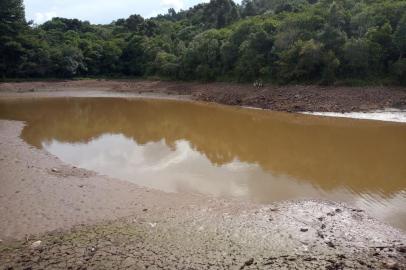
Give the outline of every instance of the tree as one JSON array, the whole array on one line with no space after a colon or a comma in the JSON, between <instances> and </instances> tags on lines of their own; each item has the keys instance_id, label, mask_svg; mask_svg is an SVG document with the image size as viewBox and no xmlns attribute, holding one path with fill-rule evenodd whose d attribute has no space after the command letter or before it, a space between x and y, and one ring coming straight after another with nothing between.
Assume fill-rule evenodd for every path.
<instances>
[{"instance_id":1,"label":"tree","mask_svg":"<svg viewBox=\"0 0 406 270\"><path fill-rule=\"evenodd\" d=\"M317 35L317 40L322 43L324 44L324 46L327 50L331 50L337 53L341 51L347 39L347 36L345 32L340 31L340 30L329 25L327 25L323 27L323 28Z\"/></svg>"},{"instance_id":2,"label":"tree","mask_svg":"<svg viewBox=\"0 0 406 270\"><path fill-rule=\"evenodd\" d=\"M340 0L243 0L240 6L232 0L211 0L177 12L172 8L166 14L146 19L136 14L105 25L96 25L76 19L54 18L41 25L33 25L25 21L22 0L0 0L0 78L17 77L70 77L86 75L102 76L106 75L157 76L176 79L251 81L259 79L283 82L321 82L325 84L333 83L337 79L366 79L373 77L403 82L406 45L406 0L368 0L362 1Z\"/></svg>"},{"instance_id":3,"label":"tree","mask_svg":"<svg viewBox=\"0 0 406 270\"><path fill-rule=\"evenodd\" d=\"M122 63L122 72L127 75L140 76L144 75L145 71L145 66L147 57L144 53L146 49L144 45L145 40L142 36L134 35L130 40L127 45L124 49L120 59Z\"/></svg>"},{"instance_id":4,"label":"tree","mask_svg":"<svg viewBox=\"0 0 406 270\"><path fill-rule=\"evenodd\" d=\"M376 44L380 46L381 58L377 64L387 69L391 63L397 60L398 56L397 49L393 41L392 32L392 28L389 23L385 23L382 27L374 27L370 28L366 34L367 39L373 43L371 44Z\"/></svg>"},{"instance_id":5,"label":"tree","mask_svg":"<svg viewBox=\"0 0 406 270\"><path fill-rule=\"evenodd\" d=\"M239 80L246 81L252 81L259 78L266 78L270 71L267 65L268 54L270 53L273 46L273 42L265 31L261 29L258 29L257 32L251 33L244 42L240 45L239 50L239 59L237 63L236 70L236 75Z\"/></svg>"},{"instance_id":6,"label":"tree","mask_svg":"<svg viewBox=\"0 0 406 270\"><path fill-rule=\"evenodd\" d=\"M80 74L81 72L86 70L86 67L83 61L84 60L82 52L77 48L69 46L63 46L60 51L55 51L53 54L53 61L56 65L54 71L62 77L66 78L70 78Z\"/></svg>"},{"instance_id":7,"label":"tree","mask_svg":"<svg viewBox=\"0 0 406 270\"><path fill-rule=\"evenodd\" d=\"M399 59L400 59L405 55L406 51L406 12L402 17L398 24L396 31L394 34L394 42L399 52Z\"/></svg>"},{"instance_id":8,"label":"tree","mask_svg":"<svg viewBox=\"0 0 406 270\"><path fill-rule=\"evenodd\" d=\"M0 37L4 38L8 38L17 36L27 25L25 19L25 15L24 8L22 0L2 0L0 3Z\"/></svg>"},{"instance_id":9,"label":"tree","mask_svg":"<svg viewBox=\"0 0 406 270\"><path fill-rule=\"evenodd\" d=\"M11 76L15 76L18 72L18 70L25 52L25 51L18 36L27 28L27 24L25 20L25 16L23 2L22 0L2 0L0 3L0 77Z\"/></svg>"},{"instance_id":10,"label":"tree","mask_svg":"<svg viewBox=\"0 0 406 270\"><path fill-rule=\"evenodd\" d=\"M406 59L404 58L400 59L398 61L394 63L393 67L393 71L399 83L403 85L406 85Z\"/></svg>"},{"instance_id":11,"label":"tree","mask_svg":"<svg viewBox=\"0 0 406 270\"><path fill-rule=\"evenodd\" d=\"M225 33L217 30L210 30L196 36L190 44L182 58L184 72L188 79L196 79L213 80L216 74L221 74L222 69L221 66L221 48L226 38Z\"/></svg>"},{"instance_id":12,"label":"tree","mask_svg":"<svg viewBox=\"0 0 406 270\"><path fill-rule=\"evenodd\" d=\"M178 78L179 66L177 57L175 55L165 52L159 52L156 56L154 63L156 71L159 75L166 77L173 78Z\"/></svg>"},{"instance_id":13,"label":"tree","mask_svg":"<svg viewBox=\"0 0 406 270\"><path fill-rule=\"evenodd\" d=\"M332 27L339 29L344 29L347 22L347 20L344 8L335 1L333 1L330 6L328 12L328 24Z\"/></svg>"},{"instance_id":14,"label":"tree","mask_svg":"<svg viewBox=\"0 0 406 270\"><path fill-rule=\"evenodd\" d=\"M382 57L382 52L381 47L377 44L366 39L353 39L348 40L344 46L344 64L343 66L346 70L347 74L351 76L356 78L363 77L369 74L371 75L380 68L380 61L379 61Z\"/></svg>"},{"instance_id":15,"label":"tree","mask_svg":"<svg viewBox=\"0 0 406 270\"><path fill-rule=\"evenodd\" d=\"M252 16L256 15L256 12L255 7L253 1L249 0L243 0L242 3L242 10L241 14L243 17Z\"/></svg>"},{"instance_id":16,"label":"tree","mask_svg":"<svg viewBox=\"0 0 406 270\"><path fill-rule=\"evenodd\" d=\"M282 52L279 63L280 69L279 74L281 78L285 81L295 80L296 81L304 80L307 81L316 79L320 78L322 68L323 64L323 58L322 45L313 39L312 39L307 41L300 40L295 43L289 50Z\"/></svg>"},{"instance_id":17,"label":"tree","mask_svg":"<svg viewBox=\"0 0 406 270\"><path fill-rule=\"evenodd\" d=\"M323 55L322 62L323 64L321 78L321 83L327 85L332 84L335 82L338 69L339 69L340 63L339 59L336 56L332 50L325 52Z\"/></svg>"},{"instance_id":18,"label":"tree","mask_svg":"<svg viewBox=\"0 0 406 270\"><path fill-rule=\"evenodd\" d=\"M239 19L239 13L236 5L233 1L229 0L211 0L204 9L203 14L203 18L207 18L207 22L210 27L221 28Z\"/></svg>"}]
</instances>

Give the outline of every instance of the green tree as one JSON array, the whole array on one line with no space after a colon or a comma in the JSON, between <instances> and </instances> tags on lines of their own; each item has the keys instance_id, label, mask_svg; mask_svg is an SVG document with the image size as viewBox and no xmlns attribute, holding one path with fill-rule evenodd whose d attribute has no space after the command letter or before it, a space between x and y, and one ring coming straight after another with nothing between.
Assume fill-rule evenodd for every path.
<instances>
[{"instance_id":1,"label":"green tree","mask_svg":"<svg viewBox=\"0 0 406 270\"><path fill-rule=\"evenodd\" d=\"M122 69L123 73L127 75L140 76L144 75L146 70L145 67L147 61L147 57L145 54L146 49L144 45L146 40L141 36L135 35L130 40L127 45L124 49L120 59L122 63Z\"/></svg>"},{"instance_id":2,"label":"green tree","mask_svg":"<svg viewBox=\"0 0 406 270\"><path fill-rule=\"evenodd\" d=\"M345 72L350 76L358 78L363 77L369 74L372 75L379 67L380 60L382 56L382 52L379 45L366 39L353 39L348 40L344 46L344 62L343 68L345 68Z\"/></svg>"},{"instance_id":3,"label":"green tree","mask_svg":"<svg viewBox=\"0 0 406 270\"><path fill-rule=\"evenodd\" d=\"M168 13L147 19L135 14L105 25L96 25L76 19L54 18L41 25L33 25L26 22L22 0L0 0L0 78L15 77L70 77L86 75L119 75L142 76L156 75L173 79L253 81L257 79L272 80L288 83L312 82L333 83L338 79L368 79L373 77L403 82L406 45L406 0L367 0L363 1L341 0L243 0L241 6L230 0L212 0L178 12L172 9Z\"/></svg>"},{"instance_id":4,"label":"green tree","mask_svg":"<svg viewBox=\"0 0 406 270\"><path fill-rule=\"evenodd\" d=\"M246 81L252 81L256 79L261 78L266 79L270 72L269 66L267 62L269 54L273 46L273 43L271 39L265 31L260 29L255 33L251 33L243 43L239 47L239 59L237 63L236 70L236 75L239 80Z\"/></svg>"},{"instance_id":5,"label":"green tree","mask_svg":"<svg viewBox=\"0 0 406 270\"><path fill-rule=\"evenodd\" d=\"M290 49L281 53L280 58L279 64L280 68L279 75L285 82L292 80L297 81L303 80L307 81L316 79L320 78L322 68L323 64L323 58L322 45L314 40L312 39L308 41L304 41L300 40L295 43Z\"/></svg>"},{"instance_id":6,"label":"green tree","mask_svg":"<svg viewBox=\"0 0 406 270\"><path fill-rule=\"evenodd\" d=\"M159 75L166 77L173 78L178 78L179 66L177 57L173 54L172 54L165 52L159 52L156 56L154 63L156 71Z\"/></svg>"},{"instance_id":7,"label":"green tree","mask_svg":"<svg viewBox=\"0 0 406 270\"><path fill-rule=\"evenodd\" d=\"M65 45L60 51L56 51L53 55L55 66L55 72L61 76L61 77L70 78L75 76L81 74L82 71L86 71L86 67L83 61L84 60L82 52L77 48Z\"/></svg>"},{"instance_id":8,"label":"green tree","mask_svg":"<svg viewBox=\"0 0 406 270\"><path fill-rule=\"evenodd\" d=\"M1 0L0 3L0 77L15 76L18 72L19 67L22 63L23 58L25 51L21 43L20 35L27 28L27 24L25 20L25 16L23 2L22 0Z\"/></svg>"},{"instance_id":9,"label":"green tree","mask_svg":"<svg viewBox=\"0 0 406 270\"><path fill-rule=\"evenodd\" d=\"M214 80L216 74L221 74L222 69L221 64L221 49L226 38L225 33L217 30L210 30L196 36L186 50L182 58L183 66L183 71L187 78L188 79L193 79Z\"/></svg>"},{"instance_id":10,"label":"green tree","mask_svg":"<svg viewBox=\"0 0 406 270\"><path fill-rule=\"evenodd\" d=\"M394 63L393 67L393 71L399 83L403 85L406 85L406 59L404 58L400 59Z\"/></svg>"},{"instance_id":11,"label":"green tree","mask_svg":"<svg viewBox=\"0 0 406 270\"><path fill-rule=\"evenodd\" d=\"M400 20L395 33L394 34L394 42L399 52L399 59L400 59L405 55L406 51L406 13L405 13Z\"/></svg>"},{"instance_id":12,"label":"green tree","mask_svg":"<svg viewBox=\"0 0 406 270\"><path fill-rule=\"evenodd\" d=\"M22 0L2 0L0 3L0 37L4 38L8 38L17 36L27 25L26 25L24 8Z\"/></svg>"},{"instance_id":13,"label":"green tree","mask_svg":"<svg viewBox=\"0 0 406 270\"><path fill-rule=\"evenodd\" d=\"M239 19L239 12L236 5L233 1L229 0L211 0L207 5L204 10L203 14L203 18L207 18L207 22L210 27L221 28Z\"/></svg>"}]
</instances>

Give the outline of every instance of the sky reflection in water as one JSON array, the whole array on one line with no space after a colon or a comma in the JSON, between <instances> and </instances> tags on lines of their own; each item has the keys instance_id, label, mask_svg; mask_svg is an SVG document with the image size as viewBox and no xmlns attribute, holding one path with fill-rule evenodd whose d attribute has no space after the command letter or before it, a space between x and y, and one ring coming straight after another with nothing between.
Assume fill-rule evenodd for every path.
<instances>
[{"instance_id":1,"label":"sky reflection in water","mask_svg":"<svg viewBox=\"0 0 406 270\"><path fill-rule=\"evenodd\" d=\"M21 137L33 145L44 148L67 163L96 171L109 176L169 192L195 192L226 197L230 196L262 203L291 199L324 199L342 201L366 210L375 217L406 229L406 158L406 125L381 122L326 118L233 108L220 106L170 101L148 100L131 100L107 98L74 98L38 100L12 101L0 103L0 118L28 121Z\"/></svg>"}]
</instances>

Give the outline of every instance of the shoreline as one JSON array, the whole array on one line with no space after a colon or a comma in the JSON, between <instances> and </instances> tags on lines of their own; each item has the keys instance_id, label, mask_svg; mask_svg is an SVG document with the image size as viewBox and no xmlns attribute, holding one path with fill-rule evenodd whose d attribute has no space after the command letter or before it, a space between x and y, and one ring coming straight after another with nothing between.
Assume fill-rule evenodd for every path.
<instances>
[{"instance_id":1,"label":"shoreline","mask_svg":"<svg viewBox=\"0 0 406 270\"><path fill-rule=\"evenodd\" d=\"M305 201L287 201L264 205L212 197L205 195L181 193L167 193L142 187L65 164L57 158L44 150L35 148L24 142L19 136L24 126L22 122L0 120L0 164L2 187L0 194L0 265L7 267L40 269L48 267L61 268L80 265L95 269L106 268L112 263L140 268L155 265L159 261L163 266L200 268L209 264L223 268L231 267L244 268L307 267L312 268L342 266L358 268L389 268L395 264L399 267L406 265L405 251L406 233L374 219L363 212L340 203L309 200ZM65 91L28 94L9 93L9 98L22 97L67 96ZM38 241L42 241L38 248L31 246ZM100 93L89 91L93 96ZM124 96L137 97L132 93ZM7 98L2 92L0 98Z\"/></svg>"},{"instance_id":2,"label":"shoreline","mask_svg":"<svg viewBox=\"0 0 406 270\"><path fill-rule=\"evenodd\" d=\"M122 94L163 95L168 97L185 98L198 101L211 102L227 105L233 105L266 109L275 111L296 112L335 112L339 113L348 112L363 112L386 109L387 108L406 109L406 87L381 87L377 86L359 87L324 86L310 85L297 85L281 86L267 85L261 88L257 88L249 84L225 83L208 83L186 82L135 80L114 80L87 80L44 81L0 83L0 94L3 95L19 93L34 96L39 93L51 93L56 96L58 92L82 92L87 93L96 92Z\"/></svg>"}]
</instances>

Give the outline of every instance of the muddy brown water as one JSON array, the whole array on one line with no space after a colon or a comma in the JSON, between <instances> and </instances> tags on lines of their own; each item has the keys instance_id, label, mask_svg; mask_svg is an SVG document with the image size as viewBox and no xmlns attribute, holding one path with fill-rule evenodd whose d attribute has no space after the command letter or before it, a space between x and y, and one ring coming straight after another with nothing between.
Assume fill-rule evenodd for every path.
<instances>
[{"instance_id":1,"label":"muddy brown water","mask_svg":"<svg viewBox=\"0 0 406 270\"><path fill-rule=\"evenodd\" d=\"M402 229L406 229L406 124L385 122L321 117L307 115L291 114L179 101L113 98L37 98L37 99L0 100L0 118L25 121L27 125L23 130L21 137L33 146L45 149L67 163L141 185L170 192L195 192L217 196L234 197L261 203L283 200L308 199L324 199L344 202L367 211L371 215Z\"/></svg>"}]
</instances>

